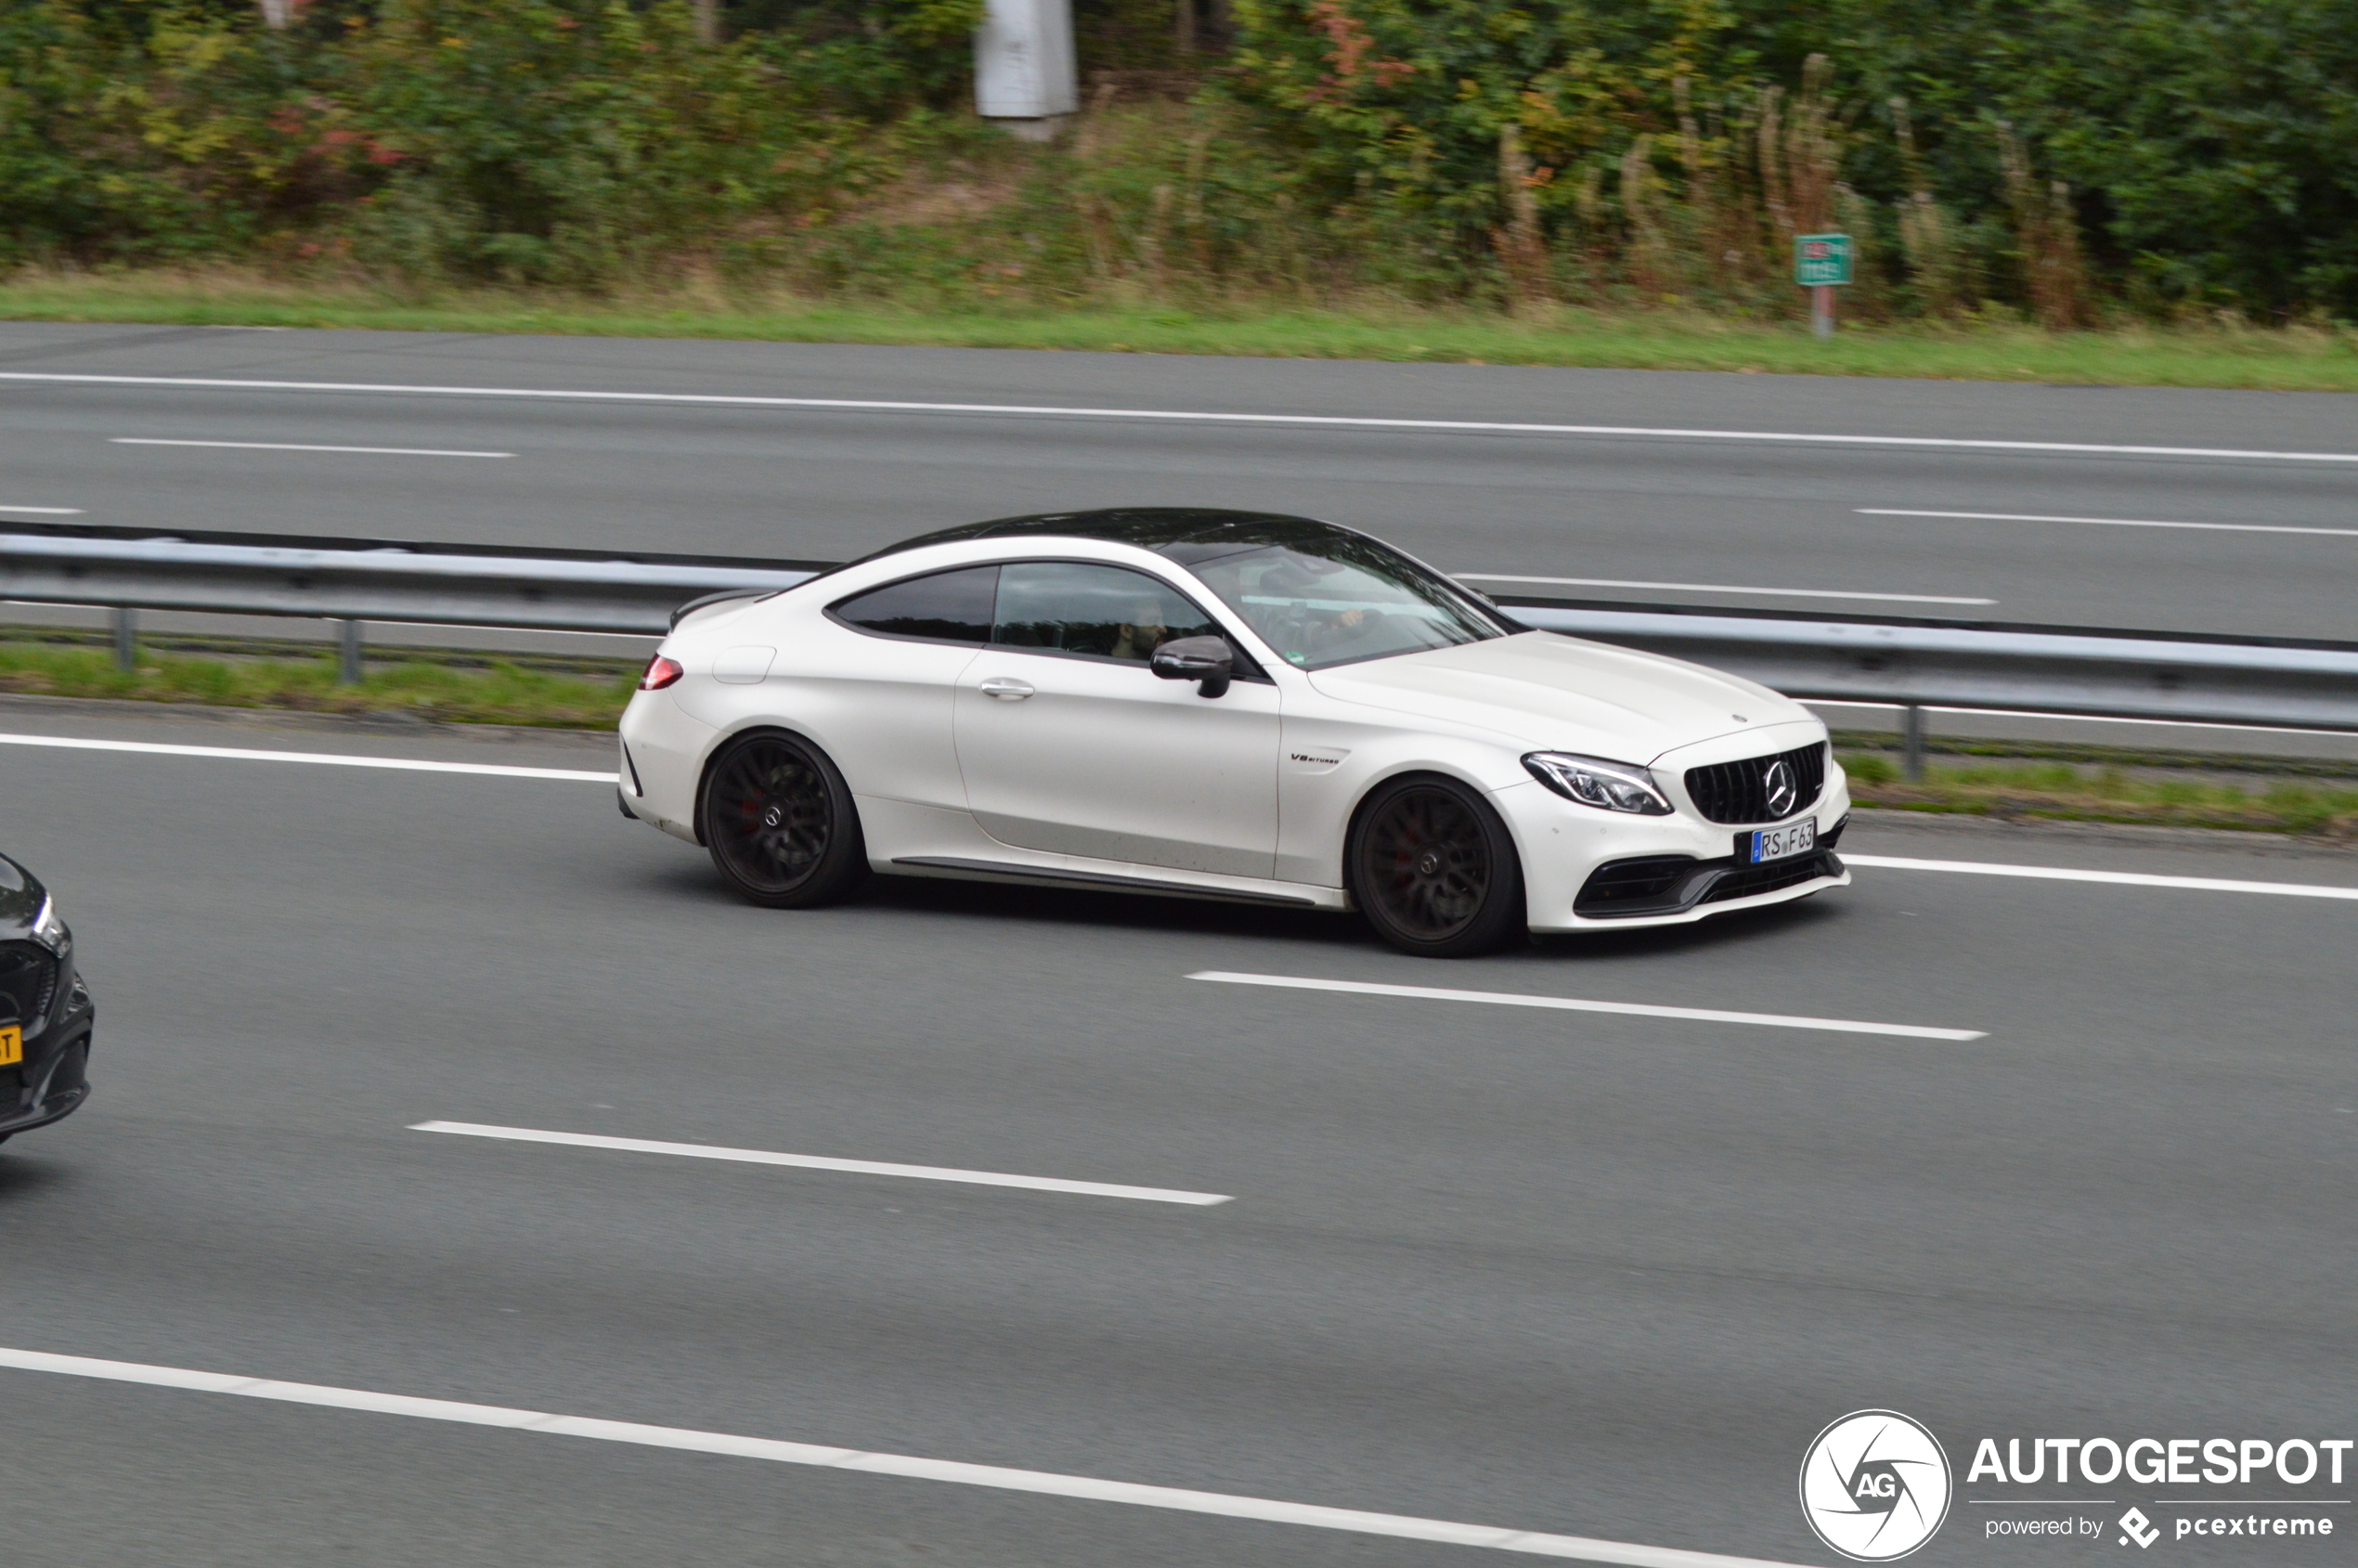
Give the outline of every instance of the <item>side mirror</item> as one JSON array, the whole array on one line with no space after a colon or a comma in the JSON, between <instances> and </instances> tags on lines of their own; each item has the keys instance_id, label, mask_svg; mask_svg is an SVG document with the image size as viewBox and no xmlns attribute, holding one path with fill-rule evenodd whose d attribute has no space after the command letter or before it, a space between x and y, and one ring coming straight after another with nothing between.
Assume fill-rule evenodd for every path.
<instances>
[{"instance_id":1,"label":"side mirror","mask_svg":"<svg viewBox=\"0 0 2358 1568\"><path fill-rule=\"evenodd\" d=\"M1154 675L1164 680L1198 680L1199 696L1215 699L1225 693L1231 682L1235 655L1226 639L1215 636L1200 636L1172 640L1154 649L1149 665Z\"/></svg>"}]
</instances>

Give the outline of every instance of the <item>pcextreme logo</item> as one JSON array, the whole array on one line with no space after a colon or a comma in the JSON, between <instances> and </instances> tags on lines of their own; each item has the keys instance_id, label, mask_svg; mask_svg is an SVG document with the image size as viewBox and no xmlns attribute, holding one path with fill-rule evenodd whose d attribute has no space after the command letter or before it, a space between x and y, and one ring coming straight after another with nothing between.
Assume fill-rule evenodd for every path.
<instances>
[{"instance_id":1,"label":"pcextreme logo","mask_svg":"<svg viewBox=\"0 0 2358 1568\"><path fill-rule=\"evenodd\" d=\"M1830 1549L1855 1561L1879 1562L1904 1558L1937 1534L1950 1511L1953 1479L1946 1453L1929 1430L1912 1419L1894 1411L1870 1409L1846 1415L1827 1426L1807 1448L1798 1482L1802 1507L1812 1529Z\"/></svg>"}]
</instances>

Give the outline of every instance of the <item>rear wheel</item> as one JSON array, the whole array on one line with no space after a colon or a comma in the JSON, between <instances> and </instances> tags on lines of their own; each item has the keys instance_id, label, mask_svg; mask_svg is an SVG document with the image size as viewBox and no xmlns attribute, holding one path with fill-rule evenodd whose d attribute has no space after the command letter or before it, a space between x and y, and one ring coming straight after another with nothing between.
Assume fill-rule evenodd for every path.
<instances>
[{"instance_id":1,"label":"rear wheel","mask_svg":"<svg viewBox=\"0 0 2358 1568\"><path fill-rule=\"evenodd\" d=\"M1402 952L1450 958L1489 952L1522 936L1527 928L1520 861L1509 835L1496 810L1472 789L1445 778L1424 774L1391 781L1372 794L1355 820L1346 850L1346 878L1355 901L1379 937Z\"/></svg>"},{"instance_id":2,"label":"rear wheel","mask_svg":"<svg viewBox=\"0 0 2358 1568\"><path fill-rule=\"evenodd\" d=\"M832 901L849 892L867 873L864 845L850 791L825 753L797 736L769 730L742 735L726 744L707 772L698 822L717 868L739 893L754 902L776 908L808 907Z\"/></svg>"}]
</instances>

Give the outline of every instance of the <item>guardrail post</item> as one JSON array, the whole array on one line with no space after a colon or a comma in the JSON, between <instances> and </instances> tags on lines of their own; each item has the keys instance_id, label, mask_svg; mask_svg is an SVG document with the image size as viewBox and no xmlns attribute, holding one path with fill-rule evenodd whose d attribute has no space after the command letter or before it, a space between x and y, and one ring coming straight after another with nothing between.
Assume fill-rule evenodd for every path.
<instances>
[{"instance_id":1,"label":"guardrail post","mask_svg":"<svg viewBox=\"0 0 2358 1568\"><path fill-rule=\"evenodd\" d=\"M1915 704L1908 704L1904 710L1903 752L1903 774L1908 782L1921 782L1924 776L1924 736L1922 706Z\"/></svg>"},{"instance_id":2,"label":"guardrail post","mask_svg":"<svg viewBox=\"0 0 2358 1568\"><path fill-rule=\"evenodd\" d=\"M136 612L128 607L117 607L113 613L114 648L118 667L124 672L134 671L137 667L136 626Z\"/></svg>"},{"instance_id":3,"label":"guardrail post","mask_svg":"<svg viewBox=\"0 0 2358 1568\"><path fill-rule=\"evenodd\" d=\"M338 680L340 684L356 685L361 682L363 671L363 646L362 623L356 619L343 619L339 622L340 639L340 660Z\"/></svg>"}]
</instances>

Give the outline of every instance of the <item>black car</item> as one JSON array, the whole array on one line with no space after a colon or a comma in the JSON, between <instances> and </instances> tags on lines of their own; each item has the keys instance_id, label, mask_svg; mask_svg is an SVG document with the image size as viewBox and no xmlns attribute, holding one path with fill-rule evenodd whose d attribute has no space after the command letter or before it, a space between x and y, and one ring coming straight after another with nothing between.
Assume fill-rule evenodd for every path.
<instances>
[{"instance_id":1,"label":"black car","mask_svg":"<svg viewBox=\"0 0 2358 1568\"><path fill-rule=\"evenodd\" d=\"M89 1093L86 1073L94 1015L91 994L74 969L72 936L41 882L14 861L0 855L0 1139L59 1120L80 1107Z\"/></svg>"}]
</instances>

